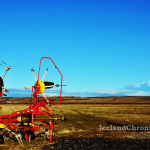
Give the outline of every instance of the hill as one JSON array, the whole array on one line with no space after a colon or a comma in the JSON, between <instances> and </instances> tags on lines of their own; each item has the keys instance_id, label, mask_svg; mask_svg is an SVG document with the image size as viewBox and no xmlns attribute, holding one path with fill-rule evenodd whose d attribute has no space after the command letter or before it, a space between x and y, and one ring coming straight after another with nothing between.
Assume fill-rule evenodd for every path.
<instances>
[{"instance_id":1,"label":"hill","mask_svg":"<svg viewBox=\"0 0 150 150\"><path fill-rule=\"evenodd\" d=\"M65 96L61 98L61 105L62 104L150 104L150 96L132 96L116 97L79 97L69 96ZM0 104L12 103L19 104L30 104L31 98L29 97L20 97L22 98L14 97L1 97L0 100ZM47 97L47 98L56 103L58 103L60 99L60 97L56 96L57 97ZM38 98L39 101L43 100L42 98ZM32 103L34 100L35 99L32 99Z\"/></svg>"}]
</instances>

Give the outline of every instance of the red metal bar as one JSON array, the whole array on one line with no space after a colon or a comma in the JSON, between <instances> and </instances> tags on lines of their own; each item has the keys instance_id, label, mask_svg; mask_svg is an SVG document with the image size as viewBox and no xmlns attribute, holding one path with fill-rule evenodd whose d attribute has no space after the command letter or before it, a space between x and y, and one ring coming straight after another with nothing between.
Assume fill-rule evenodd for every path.
<instances>
[{"instance_id":1,"label":"red metal bar","mask_svg":"<svg viewBox=\"0 0 150 150\"><path fill-rule=\"evenodd\" d=\"M43 98L46 100L47 100L56 105L59 105L61 101L58 103L56 103L40 95L36 95Z\"/></svg>"},{"instance_id":2,"label":"red metal bar","mask_svg":"<svg viewBox=\"0 0 150 150\"><path fill-rule=\"evenodd\" d=\"M14 129L18 129L23 127L19 127L15 125L10 123L7 121L3 119L0 119L0 122L2 122L10 126L14 127Z\"/></svg>"},{"instance_id":3,"label":"red metal bar","mask_svg":"<svg viewBox=\"0 0 150 150\"><path fill-rule=\"evenodd\" d=\"M31 113L31 110L25 109L26 110L22 110L11 113L11 116L9 117L15 117L25 114ZM0 117L1 117L1 116L0 115Z\"/></svg>"},{"instance_id":4,"label":"red metal bar","mask_svg":"<svg viewBox=\"0 0 150 150\"><path fill-rule=\"evenodd\" d=\"M41 115L39 114L44 112L42 112L36 113L36 109L39 107L41 107L41 105L36 105L36 106L33 111L32 114L31 119L32 127L34 127L34 115ZM51 116L49 109L48 110L47 106L42 106L48 111L44 113L49 115L50 118Z\"/></svg>"},{"instance_id":5,"label":"red metal bar","mask_svg":"<svg viewBox=\"0 0 150 150\"><path fill-rule=\"evenodd\" d=\"M32 100L33 90L34 86L32 86L32 90L31 97L30 107L30 109L32 104Z\"/></svg>"},{"instance_id":6,"label":"red metal bar","mask_svg":"<svg viewBox=\"0 0 150 150\"><path fill-rule=\"evenodd\" d=\"M51 144L51 120L49 120L49 140Z\"/></svg>"},{"instance_id":7,"label":"red metal bar","mask_svg":"<svg viewBox=\"0 0 150 150\"><path fill-rule=\"evenodd\" d=\"M1 98L3 94L3 93L1 90L0 95Z\"/></svg>"},{"instance_id":8,"label":"red metal bar","mask_svg":"<svg viewBox=\"0 0 150 150\"><path fill-rule=\"evenodd\" d=\"M38 75L38 79L39 81L39 76L40 72L41 62L43 58L47 58L51 60L55 66L55 67L59 72L61 75L62 77L62 75L58 68L54 62L50 57L42 57L40 61L39 70Z\"/></svg>"},{"instance_id":9,"label":"red metal bar","mask_svg":"<svg viewBox=\"0 0 150 150\"><path fill-rule=\"evenodd\" d=\"M8 118L12 116L9 115L0 115L0 119L7 118L8 116Z\"/></svg>"}]
</instances>

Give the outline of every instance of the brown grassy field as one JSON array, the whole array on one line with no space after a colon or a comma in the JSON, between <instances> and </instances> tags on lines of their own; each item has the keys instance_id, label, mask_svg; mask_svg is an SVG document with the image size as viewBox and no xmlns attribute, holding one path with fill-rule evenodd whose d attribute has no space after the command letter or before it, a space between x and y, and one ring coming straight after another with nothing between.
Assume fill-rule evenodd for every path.
<instances>
[{"instance_id":1,"label":"brown grassy field","mask_svg":"<svg viewBox=\"0 0 150 150\"><path fill-rule=\"evenodd\" d=\"M135 132L141 134L150 133L150 131L143 131L121 130L100 130L100 125L104 126L108 126L112 125L112 126L116 127L120 125L130 125L145 126L149 126L150 118L150 104L133 103L129 104L114 104L106 104L102 103L104 104L69 104L51 105L49 108L52 115L52 117L57 117L64 116L68 119L64 121L59 120L55 121L56 125L55 125L53 142L55 142L61 137L94 137L98 136L111 137L120 138L129 136L127 133ZM31 144L24 140L24 147L20 149L40 149L39 147L43 145L49 144L49 141L44 136L42 137L38 136L39 133L43 131L42 130L41 128L40 131L35 132L36 138L35 140L31 141ZM7 114L11 114L12 112L25 109L29 107L29 104L1 104L0 107L2 107L1 114L2 115ZM15 144L13 140L8 139L7 137L4 137L5 141L5 144L0 145L1 150L2 149L16 149L20 147L20 146ZM112 99L108 98L107 102ZM129 138L132 138L131 134Z\"/></svg>"},{"instance_id":2,"label":"brown grassy field","mask_svg":"<svg viewBox=\"0 0 150 150\"><path fill-rule=\"evenodd\" d=\"M67 97L62 97L61 105L62 104L150 104L150 96L132 96L116 97L79 97L69 96L65 96ZM31 98L29 97L20 98L8 97L3 97L1 98L0 99L0 104L3 104L8 102L6 101L10 101L22 104L30 104ZM47 98L55 102L59 102L59 100L60 98L56 96L57 97L49 97ZM42 98L39 98L39 100L42 100Z\"/></svg>"}]
</instances>

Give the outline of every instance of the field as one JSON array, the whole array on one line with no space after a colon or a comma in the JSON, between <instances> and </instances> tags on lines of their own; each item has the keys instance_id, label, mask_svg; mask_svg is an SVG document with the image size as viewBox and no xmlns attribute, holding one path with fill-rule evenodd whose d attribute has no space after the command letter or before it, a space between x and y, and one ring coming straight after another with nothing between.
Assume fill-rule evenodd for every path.
<instances>
[{"instance_id":1,"label":"field","mask_svg":"<svg viewBox=\"0 0 150 150\"><path fill-rule=\"evenodd\" d=\"M106 103L103 102L97 99L96 103L82 99L82 103L78 101L78 102L72 99L72 101L67 99L65 102L59 105L52 105L49 107L52 117L59 117L64 116L68 119L64 121L59 120L55 121L56 125L55 125L53 142L51 143L57 142L58 139L62 137L98 137L102 136L107 137L124 138L122 137L134 138L133 134L138 134L139 139L143 135L149 135L150 131L139 130L133 131L135 130L106 130L108 129L103 130L104 128L100 130L100 126L103 127L108 127L112 126L114 128L119 126L123 127L125 125L132 125L140 127L141 126L149 126L150 118L150 104L148 100L150 97L132 97L132 101L128 96L128 104L125 100L121 103L116 97L116 103L110 103L114 97L112 98L106 98ZM36 138L29 143L26 141L24 141L24 146L20 149L39 149L44 145L50 144L49 143L45 136L40 137L39 134L42 130L41 128L40 131L35 132ZM7 114L11 114L12 112L25 109L29 107L29 104L6 104L2 103L0 106L3 109L0 111L1 115ZM8 138L4 136L5 143L0 146L1 149L19 149L21 145L16 145L15 141ZM70 102L70 104L67 104L66 101ZM136 102L138 98L138 103ZM143 102L142 99L143 98Z\"/></svg>"}]
</instances>

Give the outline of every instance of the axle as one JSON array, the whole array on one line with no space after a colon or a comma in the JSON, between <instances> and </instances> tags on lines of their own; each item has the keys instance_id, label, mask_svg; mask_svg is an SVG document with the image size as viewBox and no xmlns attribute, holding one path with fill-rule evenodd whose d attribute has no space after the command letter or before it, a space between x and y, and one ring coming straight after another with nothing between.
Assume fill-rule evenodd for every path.
<instances>
[{"instance_id":1,"label":"axle","mask_svg":"<svg viewBox=\"0 0 150 150\"><path fill-rule=\"evenodd\" d=\"M34 118L34 120L65 120L67 119L63 116L60 118L51 118L53 117L45 118ZM30 118L19 116L17 119L18 122L26 121L32 119Z\"/></svg>"}]
</instances>

